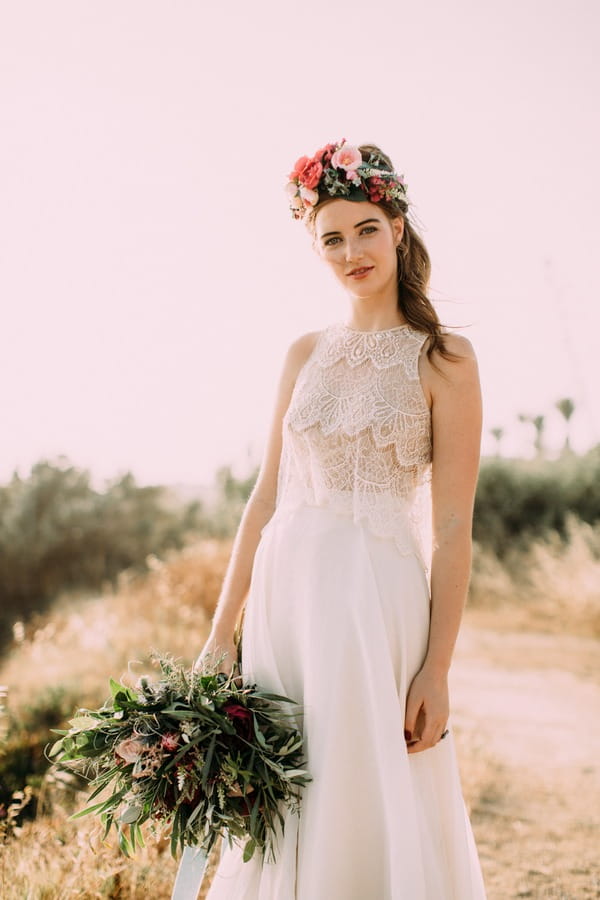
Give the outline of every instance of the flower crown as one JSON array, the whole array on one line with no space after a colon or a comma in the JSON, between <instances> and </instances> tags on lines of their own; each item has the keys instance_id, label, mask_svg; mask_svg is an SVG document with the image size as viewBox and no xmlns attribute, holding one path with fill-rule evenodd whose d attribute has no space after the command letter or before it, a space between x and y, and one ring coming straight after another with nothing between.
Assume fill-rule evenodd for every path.
<instances>
[{"instance_id":1,"label":"flower crown","mask_svg":"<svg viewBox=\"0 0 600 900\"><path fill-rule=\"evenodd\" d=\"M407 188L402 176L390 170L379 153L372 151L365 163L359 149L342 139L340 143L327 145L310 158L305 156L298 159L286 185L292 214L295 219L301 219L309 209L316 205L322 192L326 190L329 195L355 201L368 201L376 203L382 200L401 200L408 206Z\"/></svg>"}]
</instances>

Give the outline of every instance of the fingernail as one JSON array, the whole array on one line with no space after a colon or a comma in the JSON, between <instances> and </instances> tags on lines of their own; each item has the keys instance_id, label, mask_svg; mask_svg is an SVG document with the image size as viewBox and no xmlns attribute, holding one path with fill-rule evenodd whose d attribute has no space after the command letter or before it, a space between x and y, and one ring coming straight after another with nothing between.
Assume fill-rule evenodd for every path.
<instances>
[{"instance_id":1,"label":"fingernail","mask_svg":"<svg viewBox=\"0 0 600 900\"><path fill-rule=\"evenodd\" d=\"M410 731L406 729L404 729L404 736L406 740L410 740L412 739L412 735Z\"/></svg>"}]
</instances>

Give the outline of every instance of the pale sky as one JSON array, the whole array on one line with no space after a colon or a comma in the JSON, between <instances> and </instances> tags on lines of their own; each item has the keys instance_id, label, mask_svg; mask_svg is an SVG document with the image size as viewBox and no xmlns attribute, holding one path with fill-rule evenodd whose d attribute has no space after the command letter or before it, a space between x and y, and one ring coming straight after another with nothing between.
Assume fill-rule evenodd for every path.
<instances>
[{"instance_id":1,"label":"pale sky","mask_svg":"<svg viewBox=\"0 0 600 900\"><path fill-rule=\"evenodd\" d=\"M242 473L262 452L281 363L290 342L304 332L347 319L351 303L313 253L305 229L288 211L284 182L296 159L331 141L375 142L387 152L405 178L433 265L431 296L444 323L463 325L479 357L485 405L484 452L493 450L488 428L504 426L506 453L526 451L531 438L518 413L547 414L549 446L558 448L564 437L554 401L568 395L576 401L572 442L581 451L600 440L598 248L600 244L599 87L600 6L596 0L526 0L399 3L232 2L222 5L165 0L2 2L0 6L0 289L2 300L0 387L2 422L1 482L16 469L25 477L35 460L64 454L99 478L113 478L130 468L141 482L209 482L220 464L232 462Z\"/></svg>"}]
</instances>

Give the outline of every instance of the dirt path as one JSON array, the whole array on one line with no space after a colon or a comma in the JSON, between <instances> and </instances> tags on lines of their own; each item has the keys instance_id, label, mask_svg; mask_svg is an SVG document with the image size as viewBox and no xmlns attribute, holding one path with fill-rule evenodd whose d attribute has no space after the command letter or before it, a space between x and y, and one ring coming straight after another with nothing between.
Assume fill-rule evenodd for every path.
<instances>
[{"instance_id":1,"label":"dirt path","mask_svg":"<svg viewBox=\"0 0 600 900\"><path fill-rule=\"evenodd\" d=\"M600 897L600 646L597 641L575 637L493 630L485 627L469 615L460 635L451 676L453 718L466 797L470 809L488 888L489 900L524 897L568 899Z\"/></svg>"}]
</instances>

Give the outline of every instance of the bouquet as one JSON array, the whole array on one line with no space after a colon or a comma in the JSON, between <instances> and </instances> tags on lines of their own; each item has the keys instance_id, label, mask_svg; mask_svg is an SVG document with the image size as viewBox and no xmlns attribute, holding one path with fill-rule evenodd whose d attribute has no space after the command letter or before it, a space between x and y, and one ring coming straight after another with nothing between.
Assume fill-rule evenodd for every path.
<instances>
[{"instance_id":1,"label":"bouquet","mask_svg":"<svg viewBox=\"0 0 600 900\"><path fill-rule=\"evenodd\" d=\"M110 796L74 814L73 819L94 812L105 824L104 839L114 825L121 850L128 856L144 843L141 826L148 820L153 831L170 830L172 856L188 845L209 853L218 836L244 840L244 861L248 861L257 849L275 859L273 835L277 819L284 828L283 807L299 810L300 790L311 779L304 767L301 733L289 723L288 705L298 705L288 698L259 690L256 685L240 685L241 678L212 671L192 672L168 657L154 656L163 676L156 682L141 677L135 689L110 679L112 700L96 710L80 709L66 731L55 730L61 737L48 752L55 763L65 768L81 767L82 760L93 789L89 802L110 787Z\"/></svg>"}]
</instances>

